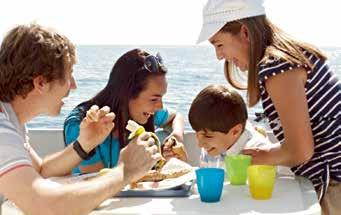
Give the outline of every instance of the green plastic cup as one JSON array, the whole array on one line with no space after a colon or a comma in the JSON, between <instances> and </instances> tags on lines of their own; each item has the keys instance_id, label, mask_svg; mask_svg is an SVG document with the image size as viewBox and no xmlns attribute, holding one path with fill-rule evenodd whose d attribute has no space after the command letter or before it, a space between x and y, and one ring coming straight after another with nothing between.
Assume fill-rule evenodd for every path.
<instances>
[{"instance_id":1,"label":"green plastic cup","mask_svg":"<svg viewBox=\"0 0 341 215\"><path fill-rule=\"evenodd\" d=\"M248 167L251 163L251 156L247 155L243 155L239 154L240 155L229 155L225 157L225 165L227 172L228 178L229 180L231 185L245 185L247 180L247 169Z\"/></svg>"},{"instance_id":2,"label":"green plastic cup","mask_svg":"<svg viewBox=\"0 0 341 215\"><path fill-rule=\"evenodd\" d=\"M272 196L274 186L276 177L276 168L275 166L267 165L252 165L248 167L248 178L249 190L253 199L261 200L270 199Z\"/></svg>"}]
</instances>

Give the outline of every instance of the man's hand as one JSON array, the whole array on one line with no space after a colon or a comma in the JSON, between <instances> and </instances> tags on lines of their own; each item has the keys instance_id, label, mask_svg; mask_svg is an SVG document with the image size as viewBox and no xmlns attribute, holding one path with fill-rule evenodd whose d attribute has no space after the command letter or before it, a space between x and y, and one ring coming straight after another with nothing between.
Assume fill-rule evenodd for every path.
<instances>
[{"instance_id":1,"label":"man's hand","mask_svg":"<svg viewBox=\"0 0 341 215\"><path fill-rule=\"evenodd\" d=\"M185 149L184 144L180 142L174 136L170 136L166 138L162 147L162 154L167 161L171 158L174 157L181 160L186 161L187 161L187 153Z\"/></svg>"},{"instance_id":2,"label":"man's hand","mask_svg":"<svg viewBox=\"0 0 341 215\"><path fill-rule=\"evenodd\" d=\"M78 140L82 147L86 152L90 152L94 148L105 140L105 139L110 133L114 127L114 122L115 114L112 112L110 112L110 108L107 106L105 106L100 109L97 105L93 105L87 112L86 117L84 117L80 125L80 134Z\"/></svg>"},{"instance_id":3,"label":"man's hand","mask_svg":"<svg viewBox=\"0 0 341 215\"><path fill-rule=\"evenodd\" d=\"M124 173L125 181L128 183L134 182L146 175L149 170L155 165L157 161L161 159L161 155L158 152L157 146L155 145L155 141L149 133L145 132L134 139L124 148L121 150L119 163L124 163Z\"/></svg>"}]
</instances>

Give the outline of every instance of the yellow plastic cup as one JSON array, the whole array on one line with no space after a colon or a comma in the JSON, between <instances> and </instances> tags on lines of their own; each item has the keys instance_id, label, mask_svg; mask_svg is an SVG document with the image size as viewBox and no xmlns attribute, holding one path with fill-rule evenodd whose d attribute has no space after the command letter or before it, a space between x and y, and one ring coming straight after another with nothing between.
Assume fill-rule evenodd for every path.
<instances>
[{"instance_id":1,"label":"yellow plastic cup","mask_svg":"<svg viewBox=\"0 0 341 215\"><path fill-rule=\"evenodd\" d=\"M275 166L267 165L250 165L247 170L248 174L248 180L249 190L251 194L252 198L259 200L263 200L272 198L272 195L275 182L276 174L276 168Z\"/></svg>"}]
</instances>

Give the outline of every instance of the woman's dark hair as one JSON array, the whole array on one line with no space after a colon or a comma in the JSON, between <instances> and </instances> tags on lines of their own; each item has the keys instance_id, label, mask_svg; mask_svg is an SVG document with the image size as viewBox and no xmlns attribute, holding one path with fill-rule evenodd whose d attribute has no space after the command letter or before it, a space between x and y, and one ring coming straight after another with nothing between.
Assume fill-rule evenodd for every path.
<instances>
[{"instance_id":1,"label":"woman's dark hair","mask_svg":"<svg viewBox=\"0 0 341 215\"><path fill-rule=\"evenodd\" d=\"M128 134L125 128L127 122L130 118L129 113L129 101L138 97L141 92L147 87L148 78L167 74L165 67L159 65L159 70L156 72L151 72L144 67L145 59L151 54L139 49L135 49L130 51L129 51L119 58L114 65L111 71L108 83L99 93L92 98L78 105L77 107L82 107L82 119L84 118L88 109L93 105L97 105L100 107L109 106L112 112L116 114L115 121L115 130L118 129L119 140L121 148L127 145L127 138ZM147 131L154 131L154 118L152 115L144 126Z\"/></svg>"}]
</instances>

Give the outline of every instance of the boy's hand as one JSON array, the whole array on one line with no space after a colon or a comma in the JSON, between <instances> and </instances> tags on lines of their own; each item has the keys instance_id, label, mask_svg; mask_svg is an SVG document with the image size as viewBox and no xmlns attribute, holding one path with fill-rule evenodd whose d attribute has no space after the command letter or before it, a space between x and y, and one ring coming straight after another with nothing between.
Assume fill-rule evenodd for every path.
<instances>
[{"instance_id":1,"label":"boy's hand","mask_svg":"<svg viewBox=\"0 0 341 215\"><path fill-rule=\"evenodd\" d=\"M169 136L171 137L166 138L162 147L162 154L167 161L171 158L174 157L175 157L178 159L185 161L187 161L187 153L185 149L184 144L178 141L174 136Z\"/></svg>"},{"instance_id":2,"label":"boy's hand","mask_svg":"<svg viewBox=\"0 0 341 215\"><path fill-rule=\"evenodd\" d=\"M97 105L93 105L87 112L86 117L84 117L80 125L80 134L78 140L82 147L86 152L90 152L94 148L105 140L105 139L110 133L114 127L114 122L115 114L112 112L110 112L110 108L107 106L105 106L100 109Z\"/></svg>"}]
</instances>

